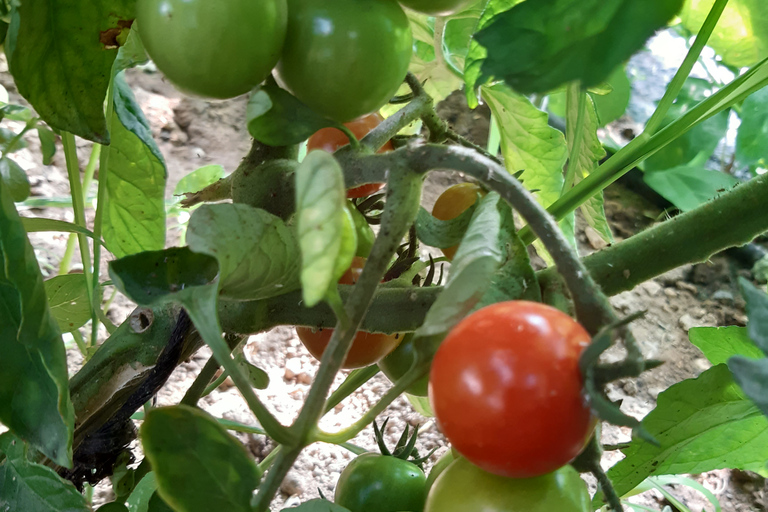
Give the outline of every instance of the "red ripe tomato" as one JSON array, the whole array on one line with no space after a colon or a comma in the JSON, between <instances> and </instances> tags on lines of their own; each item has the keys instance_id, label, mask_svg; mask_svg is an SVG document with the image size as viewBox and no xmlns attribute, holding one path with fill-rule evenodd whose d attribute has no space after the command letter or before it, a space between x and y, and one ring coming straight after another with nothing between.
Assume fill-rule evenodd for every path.
<instances>
[{"instance_id":1,"label":"red ripe tomato","mask_svg":"<svg viewBox=\"0 0 768 512\"><path fill-rule=\"evenodd\" d=\"M371 333L360 331L356 334L349 352L341 368L351 369L366 367L377 362L395 349L402 339L402 335L398 334ZM316 329L308 327L297 327L296 331L299 338L307 349L316 359L320 360L328 344L333 333L333 329ZM351 267L347 271L338 281L342 284L355 284L361 274L366 259L359 257L354 257Z\"/></svg>"},{"instance_id":2,"label":"red ripe tomato","mask_svg":"<svg viewBox=\"0 0 768 512\"><path fill-rule=\"evenodd\" d=\"M435 355L430 372L429 396L439 426L454 448L474 464L490 473L513 478L530 478L551 472L571 461L583 448L595 424L582 392L583 383L578 364L580 356L591 340L584 328L565 313L544 304L524 301L508 301L487 306L466 317L448 334Z\"/></svg>"},{"instance_id":3,"label":"red ripe tomato","mask_svg":"<svg viewBox=\"0 0 768 512\"><path fill-rule=\"evenodd\" d=\"M331 153L344 146L349 144L349 139L345 133L333 127L320 129L308 139L308 143L307 152L311 151L315 149L321 149ZM360 140L383 121L383 117L377 113L372 113L343 124ZM379 191L384 187L384 183L372 183L353 188L347 191L347 197L352 198L367 197ZM390 140L377 152L382 153L388 151L395 149Z\"/></svg>"}]
</instances>

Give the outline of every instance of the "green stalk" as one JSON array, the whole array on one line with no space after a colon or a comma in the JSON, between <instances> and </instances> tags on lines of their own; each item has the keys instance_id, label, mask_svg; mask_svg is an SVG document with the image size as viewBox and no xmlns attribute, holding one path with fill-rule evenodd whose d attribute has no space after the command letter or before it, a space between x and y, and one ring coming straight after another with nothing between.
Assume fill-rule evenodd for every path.
<instances>
[{"instance_id":1,"label":"green stalk","mask_svg":"<svg viewBox=\"0 0 768 512\"><path fill-rule=\"evenodd\" d=\"M58 275L64 275L69 273L77 239L76 235L73 233L68 236L66 249L64 254L61 259L59 268Z\"/></svg>"},{"instance_id":2,"label":"green stalk","mask_svg":"<svg viewBox=\"0 0 768 512\"><path fill-rule=\"evenodd\" d=\"M746 94L739 94L731 101L718 105L718 110L702 116L705 104L710 108L724 98L730 98L735 90L745 82L744 77L760 68L765 61L760 63L709 98L701 102L694 110L698 110L700 118L693 124L679 123L683 118L678 119L657 134L657 130L684 84L717 23L728 0L716 0L694 42L642 133L596 169L590 176L568 191L547 209L559 221L594 195L618 179L637 164L682 135L696 124L729 107L761 87L753 88ZM518 233L526 245L532 243L536 238L527 225Z\"/></svg>"},{"instance_id":3,"label":"green stalk","mask_svg":"<svg viewBox=\"0 0 768 512\"><path fill-rule=\"evenodd\" d=\"M74 214L75 220L75 224L83 228L87 228L84 211L83 193L80 178L80 171L76 151L76 147L74 135L68 132L62 132L62 142L64 150ZM87 288L87 296L89 307L93 309L93 277L91 271L91 266L90 251L88 245L88 240L85 234L79 233L77 234L83 267ZM93 321L99 323L94 314Z\"/></svg>"},{"instance_id":4,"label":"green stalk","mask_svg":"<svg viewBox=\"0 0 768 512\"><path fill-rule=\"evenodd\" d=\"M91 341L92 345L96 342L98 331L98 321L102 298L102 289L99 281L100 271L101 246L98 242L102 236L103 213L106 205L107 197L107 177L109 166L109 149L105 151L99 150L99 174L97 200L93 232L94 232L93 251L94 255L93 270L94 279L92 285L93 289L92 296L96 299L92 304L93 319ZM107 129L111 134L114 109L114 74L112 74L107 88L106 115Z\"/></svg>"},{"instance_id":5,"label":"green stalk","mask_svg":"<svg viewBox=\"0 0 768 512\"><path fill-rule=\"evenodd\" d=\"M95 143L92 147L90 158L84 173L82 189L83 189L83 202L87 202L88 191L90 187L101 146ZM69 272L71 265L71 261L74 254L75 244L76 238L74 234L70 234L67 241L67 245L59 267L58 275L64 275Z\"/></svg>"}]
</instances>

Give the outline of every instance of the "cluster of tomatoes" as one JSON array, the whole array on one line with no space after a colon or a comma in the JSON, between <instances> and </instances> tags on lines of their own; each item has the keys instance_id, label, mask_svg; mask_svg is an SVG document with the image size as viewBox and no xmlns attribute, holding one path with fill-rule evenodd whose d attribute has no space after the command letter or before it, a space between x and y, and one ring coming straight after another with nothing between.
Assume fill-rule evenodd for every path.
<instances>
[{"instance_id":1,"label":"cluster of tomatoes","mask_svg":"<svg viewBox=\"0 0 768 512\"><path fill-rule=\"evenodd\" d=\"M243 94L260 84L276 68L279 79L298 98L315 111L339 122L346 122L378 109L395 95L405 76L411 59L413 43L409 20L400 4L413 10L432 15L451 15L470 4L471 0L375 0L138 0L136 24L144 46L159 69L182 90L198 96L224 99Z\"/></svg>"}]
</instances>

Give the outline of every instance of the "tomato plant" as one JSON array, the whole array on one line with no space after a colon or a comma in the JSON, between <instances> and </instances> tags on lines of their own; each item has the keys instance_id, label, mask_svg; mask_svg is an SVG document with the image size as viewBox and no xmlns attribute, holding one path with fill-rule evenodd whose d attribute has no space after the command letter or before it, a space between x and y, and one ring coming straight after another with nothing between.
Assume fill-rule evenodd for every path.
<instances>
[{"instance_id":1,"label":"tomato plant","mask_svg":"<svg viewBox=\"0 0 768 512\"><path fill-rule=\"evenodd\" d=\"M518 479L508 478L488 473L477 467L464 458L459 458L451 463L440 475L434 483L428 495L425 512L464 512L470 510L481 510L485 512L591 512L590 498L586 485L572 467L566 466L553 472L532 478Z\"/></svg>"},{"instance_id":2,"label":"tomato plant","mask_svg":"<svg viewBox=\"0 0 768 512\"><path fill-rule=\"evenodd\" d=\"M230 98L247 92L266 78L280 58L287 27L287 0L267 0L256 2L237 0L210 2L203 0L139 0L136 5L136 17L141 29L141 41L159 69L179 88L191 94L214 98ZM216 34L216 41L213 45L206 34Z\"/></svg>"},{"instance_id":3,"label":"tomato plant","mask_svg":"<svg viewBox=\"0 0 768 512\"><path fill-rule=\"evenodd\" d=\"M475 204L479 196L485 195L485 191L479 185L472 183L461 183L452 186L445 190L438 198L433 207L432 215L439 220L450 220L455 218ZM441 249L445 256L450 260L454 258L458 246L453 246Z\"/></svg>"},{"instance_id":4,"label":"tomato plant","mask_svg":"<svg viewBox=\"0 0 768 512\"><path fill-rule=\"evenodd\" d=\"M410 9L432 16L447 16L458 12L474 3L474 0L398 0L400 4Z\"/></svg>"},{"instance_id":5,"label":"tomato plant","mask_svg":"<svg viewBox=\"0 0 768 512\"><path fill-rule=\"evenodd\" d=\"M405 77L412 51L412 37L408 19L400 6L394 0L372 0L362 3L356 0L342 0L331 2L320 0L289 0L289 16L286 43L278 69L283 82L299 99L315 110L339 122L346 122L377 110L394 96Z\"/></svg>"},{"instance_id":6,"label":"tomato plant","mask_svg":"<svg viewBox=\"0 0 768 512\"><path fill-rule=\"evenodd\" d=\"M349 369L365 367L376 363L397 347L403 337L399 334L393 334L373 333L361 331L356 334L352 345L342 366ZM296 331L299 338L306 348L316 359L320 360L333 334L333 329L320 329L309 327L297 327ZM352 265L338 281L342 284L352 285L356 283L365 264L365 259L357 256L353 260Z\"/></svg>"},{"instance_id":7,"label":"tomato plant","mask_svg":"<svg viewBox=\"0 0 768 512\"><path fill-rule=\"evenodd\" d=\"M330 127L321 129L309 138L307 144L307 150L321 149L331 153L335 152L338 149L349 144L349 140L346 134L337 128ZM360 140L383 121L383 117L377 112L375 112L343 124ZM384 183L373 183L359 186L347 190L347 198L354 198L367 197L379 191L384 187ZM379 149L379 153L393 150L394 148L390 140L386 144Z\"/></svg>"},{"instance_id":8,"label":"tomato plant","mask_svg":"<svg viewBox=\"0 0 768 512\"><path fill-rule=\"evenodd\" d=\"M398 346L390 353L378 362L379 367L386 376L393 382L397 382L410 369L416 358L416 354L414 344L414 337L411 335L406 335ZM412 395L421 396L427 396L429 378L427 374L410 386L406 391Z\"/></svg>"},{"instance_id":9,"label":"tomato plant","mask_svg":"<svg viewBox=\"0 0 768 512\"><path fill-rule=\"evenodd\" d=\"M583 448L594 426L594 422L582 391L583 382L579 367L579 357L590 341L590 335L571 317L547 305L523 301L508 301L487 306L466 317L448 334L435 355L430 374L430 400L440 427L457 451L485 470L498 475L518 478L535 477L552 471L572 460Z\"/></svg>"}]
</instances>

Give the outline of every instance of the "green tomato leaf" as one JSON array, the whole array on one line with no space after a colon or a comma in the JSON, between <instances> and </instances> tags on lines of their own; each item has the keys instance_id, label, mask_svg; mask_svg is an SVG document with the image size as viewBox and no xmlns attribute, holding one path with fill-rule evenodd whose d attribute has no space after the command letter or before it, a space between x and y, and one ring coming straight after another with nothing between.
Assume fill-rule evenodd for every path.
<instances>
[{"instance_id":1,"label":"green tomato leaf","mask_svg":"<svg viewBox=\"0 0 768 512\"><path fill-rule=\"evenodd\" d=\"M71 467L74 414L69 392L65 349L60 333L50 312L38 263L4 180L0 180L0 259L3 263L0 267L0 354L0 421L16 435L33 445L59 465Z\"/></svg>"},{"instance_id":2,"label":"green tomato leaf","mask_svg":"<svg viewBox=\"0 0 768 512\"><path fill-rule=\"evenodd\" d=\"M157 488L156 478L154 472L150 472L143 477L129 497L126 502L127 507L129 512L148 512L149 503Z\"/></svg>"},{"instance_id":3,"label":"green tomato leaf","mask_svg":"<svg viewBox=\"0 0 768 512\"><path fill-rule=\"evenodd\" d=\"M75 2L63 4L54 0L29 0L13 6L6 48L10 70L19 91L50 126L59 130L65 130L86 139L101 143L108 143L110 138L105 121L103 106L110 77L110 71L118 50L113 36L122 28L129 26L135 15L134 10L135 2L131 0L96 0L87 3Z\"/></svg>"},{"instance_id":4,"label":"green tomato leaf","mask_svg":"<svg viewBox=\"0 0 768 512\"><path fill-rule=\"evenodd\" d=\"M647 159L641 166L645 171L665 170L691 162L699 155L703 155L705 161L715 150L718 143L726 134L728 121L728 111L722 111L708 119L704 120L699 124L694 125L691 130L679 136ZM666 126L677 120L690 111L713 92L711 84L705 80L689 78L662 122L662 126Z\"/></svg>"},{"instance_id":5,"label":"green tomato leaf","mask_svg":"<svg viewBox=\"0 0 768 512\"><path fill-rule=\"evenodd\" d=\"M115 75L122 71L150 61L139 35L141 31L137 24L132 25L125 43L120 48L112 68L112 73Z\"/></svg>"},{"instance_id":6,"label":"green tomato leaf","mask_svg":"<svg viewBox=\"0 0 768 512\"><path fill-rule=\"evenodd\" d=\"M163 499L157 490L152 496L148 504L147 512L175 512Z\"/></svg>"},{"instance_id":7,"label":"green tomato leaf","mask_svg":"<svg viewBox=\"0 0 768 512\"><path fill-rule=\"evenodd\" d=\"M330 286L334 286L338 280L350 265L356 249L356 242L351 247L344 240L344 231L355 233L349 222L351 218L345 207L345 192L343 175L340 166L331 155L323 151L311 151L298 167L296 173L297 214L296 219L302 258L301 281L304 299L306 307L312 307L324 298Z\"/></svg>"},{"instance_id":8,"label":"green tomato leaf","mask_svg":"<svg viewBox=\"0 0 768 512\"><path fill-rule=\"evenodd\" d=\"M346 206L351 216L355 230L357 242L357 247L355 255L367 259L370 254L375 238L375 234L364 216L351 201L347 201Z\"/></svg>"},{"instance_id":9,"label":"green tomato leaf","mask_svg":"<svg viewBox=\"0 0 768 512\"><path fill-rule=\"evenodd\" d=\"M741 356L734 356L728 360L727 366L732 373L735 380L743 391L762 412L768 418L768 358L756 360L751 359Z\"/></svg>"},{"instance_id":10,"label":"green tomato leaf","mask_svg":"<svg viewBox=\"0 0 768 512\"><path fill-rule=\"evenodd\" d=\"M216 164L201 167L183 177L177 184L173 193L176 197L188 193L195 193L223 178L225 174L224 168L220 165Z\"/></svg>"},{"instance_id":11,"label":"green tomato leaf","mask_svg":"<svg viewBox=\"0 0 768 512\"><path fill-rule=\"evenodd\" d=\"M626 457L609 470L608 474L618 494L625 494L651 475L698 473L723 468L762 471L768 458L768 421L735 383L728 368L721 364L707 370L697 378L685 380L672 386L658 396L657 407L643 419L643 425L659 443L659 447L635 438L623 452Z\"/></svg>"},{"instance_id":12,"label":"green tomato leaf","mask_svg":"<svg viewBox=\"0 0 768 512\"><path fill-rule=\"evenodd\" d=\"M586 178L597 168L601 159L605 157L606 153L597 135L598 124L596 110L590 95L586 93L586 102L582 128L579 141L576 140L576 130L579 106L578 97L569 103L570 108L567 114L566 134L568 143L569 154L573 153L575 143L579 144L578 161L569 161L569 166L574 166L574 186ZM603 192L599 192L581 205L580 209L587 223L608 243L613 243L613 237L605 215Z\"/></svg>"},{"instance_id":13,"label":"green tomato leaf","mask_svg":"<svg viewBox=\"0 0 768 512\"><path fill-rule=\"evenodd\" d=\"M768 6L763 0L730 0L719 20L717 25L707 41L708 46L713 48L726 64L736 67L746 67L754 64L768 56ZM713 0L687 0L680 14L681 20L685 28L695 34L700 30L715 1Z\"/></svg>"},{"instance_id":14,"label":"green tomato leaf","mask_svg":"<svg viewBox=\"0 0 768 512\"><path fill-rule=\"evenodd\" d=\"M112 142L109 147L109 167L105 174L107 194L107 200L103 223L103 238L117 258L143 251L159 250L165 246L165 205L164 201L166 178L165 162L152 136L150 127L122 74L117 74L114 83L114 113L111 125Z\"/></svg>"},{"instance_id":15,"label":"green tomato leaf","mask_svg":"<svg viewBox=\"0 0 768 512\"><path fill-rule=\"evenodd\" d=\"M424 244L434 247L445 248L454 246L460 243L469 225L478 204L476 201L473 205L456 217L452 219L444 221L434 217L423 208L419 209L415 224L417 236Z\"/></svg>"},{"instance_id":16,"label":"green tomato leaf","mask_svg":"<svg viewBox=\"0 0 768 512\"><path fill-rule=\"evenodd\" d=\"M416 332L416 337L426 337L445 333L470 312L487 291L504 257L499 238L502 221L497 205L500 200L498 193L490 192L480 202L452 262L451 271L443 292L439 296L428 312L422 325Z\"/></svg>"},{"instance_id":17,"label":"green tomato leaf","mask_svg":"<svg viewBox=\"0 0 768 512\"><path fill-rule=\"evenodd\" d=\"M41 146L42 157L44 166L51 165L53 156L54 156L56 151L55 136L54 132L46 128L38 127L36 129Z\"/></svg>"},{"instance_id":18,"label":"green tomato leaf","mask_svg":"<svg viewBox=\"0 0 768 512\"><path fill-rule=\"evenodd\" d=\"M479 44L474 37L469 46L465 61L464 70L465 92L469 106L473 109L479 105L477 90L479 86L484 84L487 80L480 81L482 64L487 56L487 52L485 48ZM497 15L510 9L519 3L524 0L489 0L486 4L478 21L475 31L475 33L486 27Z\"/></svg>"},{"instance_id":19,"label":"green tomato leaf","mask_svg":"<svg viewBox=\"0 0 768 512\"><path fill-rule=\"evenodd\" d=\"M631 85L624 66L620 66L613 71L604 84L610 88L610 92L606 94L601 94L591 91L589 93L594 103L600 127L605 126L623 116L629 104L631 93Z\"/></svg>"},{"instance_id":20,"label":"green tomato leaf","mask_svg":"<svg viewBox=\"0 0 768 512\"><path fill-rule=\"evenodd\" d=\"M405 396L416 412L420 414L425 417L434 417L434 413L430 403L428 397L417 396L409 393L405 393Z\"/></svg>"},{"instance_id":21,"label":"green tomato leaf","mask_svg":"<svg viewBox=\"0 0 768 512\"><path fill-rule=\"evenodd\" d=\"M50 310L59 327L61 332L71 332L83 326L91 317L91 311L89 306L87 286L84 274L68 274L54 277L45 281L44 284Z\"/></svg>"},{"instance_id":22,"label":"green tomato leaf","mask_svg":"<svg viewBox=\"0 0 768 512\"><path fill-rule=\"evenodd\" d=\"M23 201L29 197L30 193L30 185L26 173L15 161L10 158L3 156L0 160L0 177L5 183L13 200L17 202Z\"/></svg>"},{"instance_id":23,"label":"green tomato leaf","mask_svg":"<svg viewBox=\"0 0 768 512\"><path fill-rule=\"evenodd\" d=\"M69 222L54 219L42 218L30 218L26 217L21 219L24 228L27 233L38 232L58 232L77 233L82 234L92 239L94 238L93 232L87 229ZM102 247L108 248L104 242L100 240L99 243Z\"/></svg>"},{"instance_id":24,"label":"green tomato leaf","mask_svg":"<svg viewBox=\"0 0 768 512\"><path fill-rule=\"evenodd\" d=\"M504 201L498 201L497 207L501 216L502 223L499 233L499 244L503 255L502 264L498 271L494 274L489 288L475 307L477 309L498 302L510 300L528 300L538 302L542 301L541 290L534 270L531 265L527 249L518 236L514 223L514 217L510 205Z\"/></svg>"},{"instance_id":25,"label":"green tomato leaf","mask_svg":"<svg viewBox=\"0 0 768 512\"><path fill-rule=\"evenodd\" d=\"M748 319L747 331L750 339L768 356L768 295L764 292L753 285L743 277L739 279L739 283L746 302Z\"/></svg>"},{"instance_id":26,"label":"green tomato leaf","mask_svg":"<svg viewBox=\"0 0 768 512\"><path fill-rule=\"evenodd\" d=\"M260 482L261 473L241 443L227 432L213 417L198 409L181 405L172 407L158 408L149 411L140 430L142 446L153 468L161 497L178 512L208 512L218 510L232 512L251 512L250 501L253 491Z\"/></svg>"},{"instance_id":27,"label":"green tomato leaf","mask_svg":"<svg viewBox=\"0 0 768 512\"><path fill-rule=\"evenodd\" d=\"M23 444L21 440L11 436L3 435L0 449L6 453L6 457L0 465L0 510L26 512L90 512L91 510L85 499L77 490L71 482L64 480L52 469L46 466L30 462L25 459Z\"/></svg>"},{"instance_id":28,"label":"green tomato leaf","mask_svg":"<svg viewBox=\"0 0 768 512\"><path fill-rule=\"evenodd\" d=\"M689 165L685 165L662 171L645 172L644 181L653 189L671 202L682 211L689 211L705 203L737 185L740 181L727 173L705 169L699 162L705 158L701 158Z\"/></svg>"},{"instance_id":29,"label":"green tomato leaf","mask_svg":"<svg viewBox=\"0 0 768 512\"><path fill-rule=\"evenodd\" d=\"M526 94L545 93L569 82L579 81L586 87L594 86L606 80L615 69L643 46L656 30L665 26L681 8L683 0L543 0L534 2L523 2L500 14L475 35L475 39L488 50L482 65L480 82L485 77L495 77L503 80L516 91Z\"/></svg>"},{"instance_id":30,"label":"green tomato leaf","mask_svg":"<svg viewBox=\"0 0 768 512\"><path fill-rule=\"evenodd\" d=\"M750 166L762 165L768 167L768 87L757 91L744 100L739 116L741 121L736 138L736 158L740 164Z\"/></svg>"},{"instance_id":31,"label":"green tomato leaf","mask_svg":"<svg viewBox=\"0 0 768 512\"><path fill-rule=\"evenodd\" d=\"M245 357L241 348L235 357L235 361L247 377L251 384L254 388L262 390L267 388L269 384L269 375L263 370L250 363Z\"/></svg>"},{"instance_id":32,"label":"green tomato leaf","mask_svg":"<svg viewBox=\"0 0 768 512\"><path fill-rule=\"evenodd\" d=\"M714 365L726 363L730 357L737 355L745 356L752 359L758 359L763 357L763 353L750 339L747 333L747 328L734 326L727 327L699 327L691 328L688 333L691 343L701 350L707 359Z\"/></svg>"},{"instance_id":33,"label":"green tomato leaf","mask_svg":"<svg viewBox=\"0 0 768 512\"><path fill-rule=\"evenodd\" d=\"M316 113L290 93L280 88L272 79L268 79L266 83L255 89L250 98L246 112L248 131L258 141L270 146L287 146L299 143L307 139L314 133L324 127L332 126L336 123Z\"/></svg>"},{"instance_id":34,"label":"green tomato leaf","mask_svg":"<svg viewBox=\"0 0 768 512\"><path fill-rule=\"evenodd\" d=\"M461 87L462 81L455 71L448 67L444 62L437 59L435 54L434 47L420 41L415 41L416 50L412 56L409 67L409 71L415 75L424 85L425 91L437 102L444 99L454 91Z\"/></svg>"},{"instance_id":35,"label":"green tomato leaf","mask_svg":"<svg viewBox=\"0 0 768 512\"><path fill-rule=\"evenodd\" d=\"M201 206L192 214L187 233L187 241L191 250L217 258L219 265L220 294L224 297L242 300L262 299L286 293L299 288L298 246L295 235L280 218L260 209L243 204L215 204Z\"/></svg>"}]
</instances>

